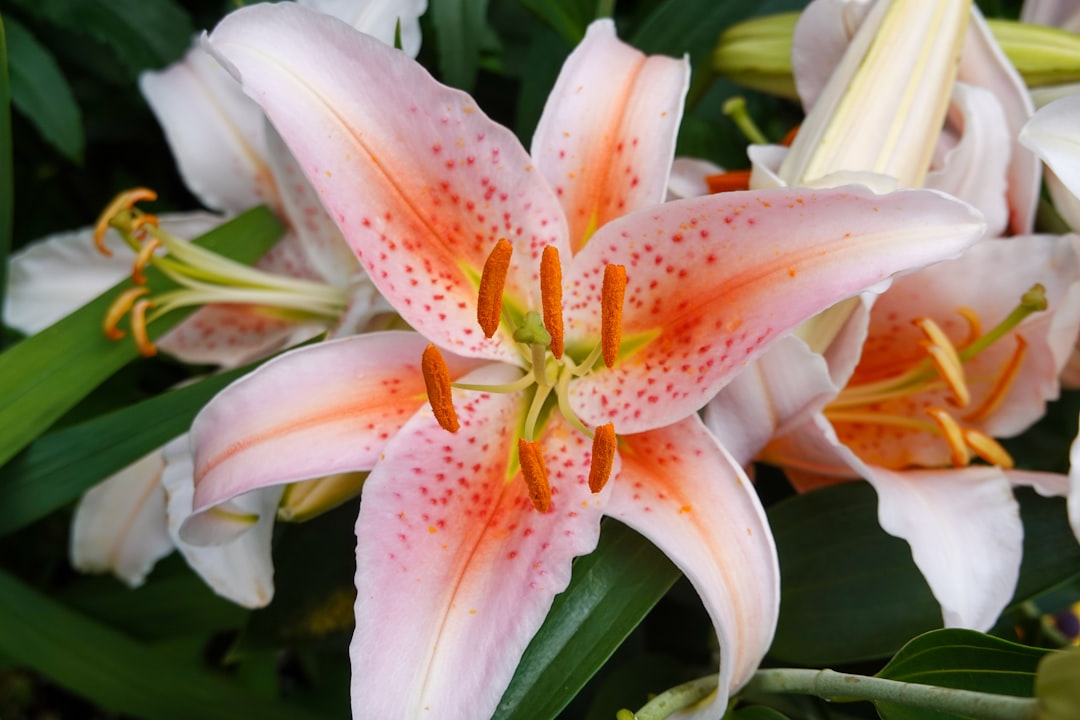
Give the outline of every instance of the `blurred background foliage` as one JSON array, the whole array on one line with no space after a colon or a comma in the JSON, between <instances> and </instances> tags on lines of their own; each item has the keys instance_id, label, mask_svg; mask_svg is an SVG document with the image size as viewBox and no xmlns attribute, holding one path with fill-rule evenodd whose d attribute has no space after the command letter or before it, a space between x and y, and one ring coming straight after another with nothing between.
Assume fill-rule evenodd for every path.
<instances>
[{"instance_id":1,"label":"blurred background foliage","mask_svg":"<svg viewBox=\"0 0 1080 720\"><path fill-rule=\"evenodd\" d=\"M31 522L0 522L0 718L237 717L348 717L348 641L352 620L355 501L305 525L278 525L274 542L278 595L269 607L250 613L213 595L176 555L159 564L144 587L132 591L110 577L78 576L67 563L68 529L73 495L54 499L56 509ZM158 212L198 206L181 182L161 131L137 89L138 75L178 60L198 31L212 26L238 3L218 0L1 0L12 93L12 182L0 195L15 200L11 244L15 249L49 234L88 225L117 190L141 184L158 190ZM746 167L745 140L720 108L734 94L746 96L751 114L770 138L779 139L802 118L792 103L743 90L709 72L708 54L721 30L747 17L800 9L801 0L430 0L420 61L443 81L472 92L488 115L515 130L526 146L562 62L594 16L614 13L621 37L648 52L690 56L694 74L677 153L707 158L730 168ZM577 562L573 587L556 605L581 617L561 635L545 626L506 697L500 717L611 718L619 707L637 707L651 694L713 670L712 628L694 592L660 553L618 523L607 521L600 552ZM938 611L904 544L877 527L873 491L856 483L797 498L779 474L761 467L757 482L777 535L784 583L781 623L769 662L876 672L910 637L941 624ZM1080 553L1066 523L1063 502L1020 493L1027 532L1024 567L1015 603L994 633L1036 645L1060 642L1070 619L1052 617L1080 597ZM151 397L199 371L166 359L133 361L83 400L52 428L51 453L91 443L103 425L82 425ZM1080 395L1067 392L1038 426L1008 446L1024 468L1065 471L1068 445L1076 433ZM794 717L875 718L870 705L835 705L798 697L771 704ZM0 468L0 520L17 512L31 449ZM611 636L594 657L556 639ZM988 16L1016 17L1018 2L979 2ZM34 483L61 482L45 474Z\"/></svg>"}]
</instances>

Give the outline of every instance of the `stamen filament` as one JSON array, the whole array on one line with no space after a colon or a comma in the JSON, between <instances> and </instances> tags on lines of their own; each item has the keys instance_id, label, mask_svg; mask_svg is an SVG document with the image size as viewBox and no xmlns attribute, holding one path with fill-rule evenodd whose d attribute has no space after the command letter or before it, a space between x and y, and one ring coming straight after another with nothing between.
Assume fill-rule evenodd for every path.
<instances>
[{"instance_id":1,"label":"stamen filament","mask_svg":"<svg viewBox=\"0 0 1080 720\"><path fill-rule=\"evenodd\" d=\"M602 353L602 343L595 346L585 360L578 365L572 365L572 372L574 377L580 377L585 375L592 370Z\"/></svg>"},{"instance_id":2,"label":"stamen filament","mask_svg":"<svg viewBox=\"0 0 1080 720\"><path fill-rule=\"evenodd\" d=\"M130 322L133 339L138 350L143 357L152 357L157 354L157 347L148 339L146 311L155 304L149 299L139 299L132 308Z\"/></svg>"},{"instance_id":3,"label":"stamen filament","mask_svg":"<svg viewBox=\"0 0 1080 720\"><path fill-rule=\"evenodd\" d=\"M453 434L460 428L453 402L451 381L448 368L438 348L433 344L429 344L425 349L422 356L422 370L429 401L434 415L440 426Z\"/></svg>"},{"instance_id":4,"label":"stamen filament","mask_svg":"<svg viewBox=\"0 0 1080 720\"><path fill-rule=\"evenodd\" d=\"M605 364L609 369L616 363L621 342L623 305L627 283L625 266L619 265L608 264L605 269L602 288L601 329L601 346Z\"/></svg>"},{"instance_id":5,"label":"stamen filament","mask_svg":"<svg viewBox=\"0 0 1080 720\"><path fill-rule=\"evenodd\" d=\"M501 319L503 292L512 253L512 246L505 238L500 238L485 262L481 277L478 295L477 316L478 322L486 337L491 338L498 328Z\"/></svg>"},{"instance_id":6,"label":"stamen filament","mask_svg":"<svg viewBox=\"0 0 1080 720\"><path fill-rule=\"evenodd\" d=\"M539 444L522 439L518 439L518 446L519 459L523 477L527 486L530 499L538 512L545 513L549 511L551 503L551 490Z\"/></svg>"},{"instance_id":7,"label":"stamen filament","mask_svg":"<svg viewBox=\"0 0 1080 720\"><path fill-rule=\"evenodd\" d=\"M585 434L590 435L592 434L577 417L570 406L568 394L569 383L572 378L577 376L576 367L571 366L560 374L556 382L556 395L560 412L573 426ZM568 356L563 362L571 362Z\"/></svg>"},{"instance_id":8,"label":"stamen filament","mask_svg":"<svg viewBox=\"0 0 1080 720\"><path fill-rule=\"evenodd\" d=\"M541 261L540 275L544 325L551 337L550 348L555 359L561 359L564 351L564 331L562 311L562 278L561 267L557 248L553 245L549 245L544 248Z\"/></svg>"},{"instance_id":9,"label":"stamen filament","mask_svg":"<svg viewBox=\"0 0 1080 720\"><path fill-rule=\"evenodd\" d=\"M930 407L925 410L933 418L949 446L954 466L959 467L967 466L970 462L971 456L965 437L965 432L948 412L942 409Z\"/></svg>"},{"instance_id":10,"label":"stamen filament","mask_svg":"<svg viewBox=\"0 0 1080 720\"><path fill-rule=\"evenodd\" d=\"M535 439L537 422L541 411L549 394L550 394L553 388L549 385L538 386L533 398L527 415L523 432L525 438L531 441Z\"/></svg>"},{"instance_id":11,"label":"stamen filament","mask_svg":"<svg viewBox=\"0 0 1080 720\"><path fill-rule=\"evenodd\" d=\"M131 310L133 305L138 298L149 293L149 289L145 287L134 287L121 292L107 310L103 323L103 332L109 340L118 340L124 337L124 332L117 327L121 318Z\"/></svg>"},{"instance_id":12,"label":"stamen filament","mask_svg":"<svg viewBox=\"0 0 1080 720\"><path fill-rule=\"evenodd\" d=\"M1026 356L1028 344L1022 336L1017 333L1016 337L1017 345L1016 349L995 382L991 391L980 406L964 417L966 422L978 422L992 414L1001 404L1015 380Z\"/></svg>"},{"instance_id":13,"label":"stamen filament","mask_svg":"<svg viewBox=\"0 0 1080 720\"><path fill-rule=\"evenodd\" d=\"M916 319L915 323L928 339L929 343L925 347L941 378L946 382L953 393L956 404L962 408L970 402L970 393L966 384L962 364L956 350L951 341L937 323L929 317Z\"/></svg>"},{"instance_id":14,"label":"stamen filament","mask_svg":"<svg viewBox=\"0 0 1080 720\"><path fill-rule=\"evenodd\" d=\"M613 424L609 422L605 425L596 428L593 440L589 480L589 488L594 494L600 492L606 484L612 471L616 446L616 436Z\"/></svg>"},{"instance_id":15,"label":"stamen filament","mask_svg":"<svg viewBox=\"0 0 1080 720\"><path fill-rule=\"evenodd\" d=\"M938 429L936 425L918 420L908 416L875 412L858 412L838 411L829 406L824 412L825 416L833 423L855 423L871 425L879 425L908 428L914 430L936 433Z\"/></svg>"},{"instance_id":16,"label":"stamen filament","mask_svg":"<svg viewBox=\"0 0 1080 720\"><path fill-rule=\"evenodd\" d=\"M526 373L514 382L501 385L490 385L455 382L451 383L452 387L459 389L495 393L511 393L523 390L535 383L535 377L530 373Z\"/></svg>"}]
</instances>

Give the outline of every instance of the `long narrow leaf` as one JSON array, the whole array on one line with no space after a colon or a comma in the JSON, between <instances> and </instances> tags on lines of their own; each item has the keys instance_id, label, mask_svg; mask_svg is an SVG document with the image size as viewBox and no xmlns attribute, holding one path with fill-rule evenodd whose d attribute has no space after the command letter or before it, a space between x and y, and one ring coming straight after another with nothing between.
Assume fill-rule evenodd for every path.
<instances>
[{"instance_id":1,"label":"long narrow leaf","mask_svg":"<svg viewBox=\"0 0 1080 720\"><path fill-rule=\"evenodd\" d=\"M116 713L163 720L258 718L265 720L313 720L316 716L304 710L252 694L222 678L180 662L168 659L149 648L86 618L27 586L6 572L0 571L0 654L17 664L31 668L63 686Z\"/></svg>"},{"instance_id":2,"label":"long narrow leaf","mask_svg":"<svg viewBox=\"0 0 1080 720\"><path fill-rule=\"evenodd\" d=\"M101 330L101 322L117 294L130 283L123 282L45 330L27 339L0 355L0 464L6 462L103 381L137 356L133 343L107 341ZM197 243L239 261L249 263L260 257L281 234L282 226L268 209L256 208L202 236ZM192 310L182 309L169 314L150 326L151 337L156 337L174 326ZM165 290L172 285L154 269L146 273L148 284L155 289Z\"/></svg>"},{"instance_id":3,"label":"long narrow leaf","mask_svg":"<svg viewBox=\"0 0 1080 720\"><path fill-rule=\"evenodd\" d=\"M185 432L201 407L226 385L250 370L250 366L220 374L89 421L65 428L41 437L0 472L0 536L15 531L74 500L97 483Z\"/></svg>"},{"instance_id":4,"label":"long narrow leaf","mask_svg":"<svg viewBox=\"0 0 1080 720\"><path fill-rule=\"evenodd\" d=\"M440 0L432 4L431 10L435 25L439 30L436 42L438 47L439 65L445 82L453 86L471 91L476 79L488 0Z\"/></svg>"},{"instance_id":5,"label":"long narrow leaf","mask_svg":"<svg viewBox=\"0 0 1080 720\"><path fill-rule=\"evenodd\" d=\"M566 591L556 597L547 619L528 647L494 717L500 720L538 720L555 717L603 664L680 576L678 569L651 543L622 524L606 520L597 550L575 561L571 583Z\"/></svg>"},{"instance_id":6,"label":"long narrow leaf","mask_svg":"<svg viewBox=\"0 0 1080 720\"><path fill-rule=\"evenodd\" d=\"M7 44L3 18L0 16L0 318L3 313L3 303L6 290L8 256L10 252L13 217L13 180L10 93L7 56Z\"/></svg>"}]
</instances>

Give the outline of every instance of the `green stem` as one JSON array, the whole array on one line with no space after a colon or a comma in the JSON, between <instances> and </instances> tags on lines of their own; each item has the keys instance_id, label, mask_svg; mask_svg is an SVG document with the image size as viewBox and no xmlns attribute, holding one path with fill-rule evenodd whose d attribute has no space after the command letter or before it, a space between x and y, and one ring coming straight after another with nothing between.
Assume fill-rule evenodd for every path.
<instances>
[{"instance_id":1,"label":"green stem","mask_svg":"<svg viewBox=\"0 0 1080 720\"><path fill-rule=\"evenodd\" d=\"M831 670L797 669L766 669L757 671L743 691L753 693L793 693L813 695L827 700L850 701L884 701L912 707L959 715L977 720L1034 720L1038 713L1038 699L949 688L836 672ZM716 676L709 676L672 688L653 699L634 716L638 720L660 720L699 702L716 690Z\"/></svg>"}]
</instances>

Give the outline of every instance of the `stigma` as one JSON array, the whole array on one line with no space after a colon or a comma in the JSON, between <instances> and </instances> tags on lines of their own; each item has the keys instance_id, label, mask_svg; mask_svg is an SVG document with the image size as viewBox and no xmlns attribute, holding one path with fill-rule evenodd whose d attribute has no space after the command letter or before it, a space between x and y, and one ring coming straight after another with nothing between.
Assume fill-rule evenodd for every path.
<instances>
[{"instance_id":1,"label":"stigma","mask_svg":"<svg viewBox=\"0 0 1080 720\"><path fill-rule=\"evenodd\" d=\"M933 437L946 448L950 465L964 468L976 459L1005 469L1013 467L1013 458L994 438L975 427L998 410L1015 384L1027 355L1028 343L1020 332L1013 332L1026 317L1047 308L1044 288L1037 284L1023 295L1018 305L998 324L985 333L979 315L971 308L958 308L956 312L968 326L966 335L957 346L932 318L922 317L912 320L921 336L922 359L869 380L850 382L824 410L825 415L836 427L839 438L866 461L895 469L925 465L927 458L906 452L914 433ZM1006 359L989 375L984 371L973 379L969 372L970 364L990 347L1003 341L1014 344ZM864 356L860 369L871 359Z\"/></svg>"},{"instance_id":2,"label":"stigma","mask_svg":"<svg viewBox=\"0 0 1080 720\"><path fill-rule=\"evenodd\" d=\"M492 337L504 325L518 345L525 371L517 381L497 386L452 382L440 351L432 344L424 351L421 366L433 415L443 429L454 434L460 427L453 404L452 388L490 392L527 392L527 409L516 447L517 459L530 499L538 512L548 512L551 507L551 492L541 446L537 440L551 411L556 408L576 428L593 439L588 483L592 492L599 493L610 478L617 446L617 437L613 423L590 429L574 414L569 402L569 383L601 367L613 367L618 361L622 338L622 316L627 280L624 265L606 265L601 292L601 329L598 340L588 355L573 357L565 349L562 298L562 269L557 248L551 245L544 247L540 268L540 311L530 310L516 320L503 311L503 293L512 255L512 244L500 238L485 261L478 288L477 321L486 337Z\"/></svg>"}]
</instances>

